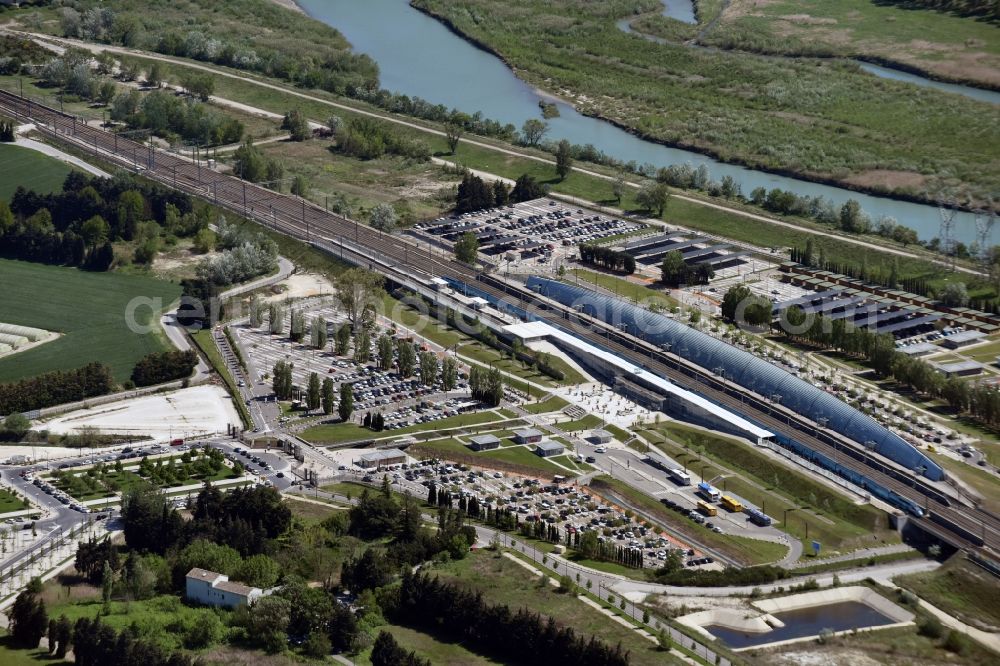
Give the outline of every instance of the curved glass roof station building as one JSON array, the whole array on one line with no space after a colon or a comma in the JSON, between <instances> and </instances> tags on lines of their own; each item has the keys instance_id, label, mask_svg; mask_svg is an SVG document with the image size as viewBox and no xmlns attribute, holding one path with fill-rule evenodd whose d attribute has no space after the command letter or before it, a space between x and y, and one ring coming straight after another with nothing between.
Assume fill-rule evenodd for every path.
<instances>
[{"instance_id":1,"label":"curved glass roof station building","mask_svg":"<svg viewBox=\"0 0 1000 666\"><path fill-rule=\"evenodd\" d=\"M795 412L812 420L826 419L826 427L857 442L873 448L875 452L911 470L920 471L931 480L942 480L945 475L941 467L914 447L870 417L851 407L834 396L756 356L660 314L647 311L636 305L577 286L543 278L531 277L528 281L529 288L562 304L573 307L666 349L681 357L761 395L769 397Z\"/></svg>"}]
</instances>

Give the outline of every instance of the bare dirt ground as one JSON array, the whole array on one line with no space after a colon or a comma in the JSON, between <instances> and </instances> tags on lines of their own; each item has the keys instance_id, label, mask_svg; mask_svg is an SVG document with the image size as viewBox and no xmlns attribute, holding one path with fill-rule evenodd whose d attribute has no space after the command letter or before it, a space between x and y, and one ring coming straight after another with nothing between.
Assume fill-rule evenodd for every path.
<instances>
[{"instance_id":1,"label":"bare dirt ground","mask_svg":"<svg viewBox=\"0 0 1000 666\"><path fill-rule=\"evenodd\" d=\"M894 189L901 188L911 188L918 190L924 187L927 177L920 173L877 169L871 170L846 178L847 182L860 186L870 187L874 186Z\"/></svg>"},{"instance_id":2,"label":"bare dirt ground","mask_svg":"<svg viewBox=\"0 0 1000 666\"><path fill-rule=\"evenodd\" d=\"M265 297L265 301L277 301L325 295L332 295L335 291L334 284L322 275L308 273L296 273L273 286L275 294Z\"/></svg>"}]
</instances>

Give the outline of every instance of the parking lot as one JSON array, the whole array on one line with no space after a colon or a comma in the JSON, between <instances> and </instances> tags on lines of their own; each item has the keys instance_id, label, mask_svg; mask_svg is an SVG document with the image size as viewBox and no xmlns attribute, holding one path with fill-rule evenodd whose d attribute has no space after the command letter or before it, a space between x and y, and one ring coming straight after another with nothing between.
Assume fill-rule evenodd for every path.
<instances>
[{"instance_id":1,"label":"parking lot","mask_svg":"<svg viewBox=\"0 0 1000 666\"><path fill-rule=\"evenodd\" d=\"M445 392L439 375L432 385L423 385L418 377L401 377L395 369L398 365L398 351L394 353L393 370L385 371L376 367L376 341L381 335L388 334L398 342L414 344L418 353L430 350L426 344L415 338L379 324L370 332L371 352L366 362L356 363L351 355L338 357L332 350L332 341L322 351L312 346L308 336L301 342L294 342L286 335L271 335L266 322L260 328L252 328L247 324L232 326L241 348L247 354L256 373L255 381L266 387L270 373L278 360L292 363L293 386L306 389L311 374L316 373L321 379L330 378L335 384L335 395L339 395L341 384L347 383L353 386L355 414L360 418L366 412L381 412L385 419L385 430L391 430L442 419L473 408L477 405L469 399L468 386L461 363L455 389ZM333 340L339 327L345 323L344 316L329 305L318 305L302 313L308 328L321 316L327 321L329 340ZM292 307L286 307L284 330L289 328ZM286 416L280 419L285 422L290 418Z\"/></svg>"},{"instance_id":2,"label":"parking lot","mask_svg":"<svg viewBox=\"0 0 1000 666\"><path fill-rule=\"evenodd\" d=\"M569 254L575 254L577 245L640 230L644 225L543 198L509 206L442 218L416 225L411 233L419 237L450 247L466 232L473 232L479 241L481 257L498 265L502 263L510 270L516 270L529 266L555 267Z\"/></svg>"},{"instance_id":3,"label":"parking lot","mask_svg":"<svg viewBox=\"0 0 1000 666\"><path fill-rule=\"evenodd\" d=\"M720 568L712 558L667 535L646 526L642 520L628 516L624 510L606 502L587 487L547 481L437 460L412 460L408 463L390 466L377 470L360 470L347 465L340 471L355 473L364 483L379 484L384 475L388 475L399 489L418 497L426 497L432 482L439 492L445 490L454 496L475 497L483 508L504 509L517 513L521 523L542 521L558 527L562 543L566 543L566 536L596 531L599 541L642 552L645 568L655 568L665 561L669 551L677 550L688 567Z\"/></svg>"}]
</instances>

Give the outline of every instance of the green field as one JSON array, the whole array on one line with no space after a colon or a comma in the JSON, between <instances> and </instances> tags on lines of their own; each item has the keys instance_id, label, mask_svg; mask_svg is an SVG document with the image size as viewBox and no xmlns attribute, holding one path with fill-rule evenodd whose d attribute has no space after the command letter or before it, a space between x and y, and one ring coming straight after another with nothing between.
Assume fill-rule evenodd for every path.
<instances>
[{"instance_id":1,"label":"green field","mask_svg":"<svg viewBox=\"0 0 1000 666\"><path fill-rule=\"evenodd\" d=\"M5 489L0 489L0 514L24 510L30 508L30 504L13 493L9 490Z\"/></svg>"},{"instance_id":2,"label":"green field","mask_svg":"<svg viewBox=\"0 0 1000 666\"><path fill-rule=\"evenodd\" d=\"M558 396L552 395L539 402L530 403L522 406L523 411L533 414L539 414L557 412L561 410L569 404L566 400Z\"/></svg>"},{"instance_id":3,"label":"green field","mask_svg":"<svg viewBox=\"0 0 1000 666\"><path fill-rule=\"evenodd\" d=\"M595 284L622 297L648 308L655 306L662 309L668 310L679 306L679 302L662 291L638 284L629 280L603 273L582 269L572 269L567 276L568 281L581 280Z\"/></svg>"},{"instance_id":4,"label":"green field","mask_svg":"<svg viewBox=\"0 0 1000 666\"><path fill-rule=\"evenodd\" d=\"M72 168L63 162L28 148L6 144L0 144L0 199L9 201L19 185L42 194L61 190L63 182Z\"/></svg>"},{"instance_id":5,"label":"green field","mask_svg":"<svg viewBox=\"0 0 1000 666\"><path fill-rule=\"evenodd\" d=\"M169 307L180 295L180 288L176 285L147 277L106 273L92 273L73 268L58 267L10 260L0 260L0 284L8 285L0 301L0 322L39 328L61 333L59 338L23 352L0 359L0 382L8 382L46 372L74 368L96 361L108 364L119 382L128 379L135 363L146 354L168 349L169 345L158 322L161 311ZM151 332L136 333L129 329L126 319L126 311L132 299L155 300L155 313L148 305L134 309L135 322L141 327L153 327Z\"/></svg>"}]
</instances>

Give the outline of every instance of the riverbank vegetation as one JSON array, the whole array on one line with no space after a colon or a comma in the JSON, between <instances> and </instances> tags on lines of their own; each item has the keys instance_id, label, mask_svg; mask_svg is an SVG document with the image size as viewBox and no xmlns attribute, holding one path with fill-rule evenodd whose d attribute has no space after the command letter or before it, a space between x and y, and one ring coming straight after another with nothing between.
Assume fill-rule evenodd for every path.
<instances>
[{"instance_id":1,"label":"riverbank vegetation","mask_svg":"<svg viewBox=\"0 0 1000 666\"><path fill-rule=\"evenodd\" d=\"M1000 88L1000 44L996 3L976 2L874 0L781 0L758 4L749 0L733 0L723 12L719 21L700 39L706 45L768 54L853 57L878 61L925 72L935 78L967 82L984 87ZM654 24L643 23L643 31L659 34Z\"/></svg>"},{"instance_id":2,"label":"riverbank vegetation","mask_svg":"<svg viewBox=\"0 0 1000 666\"><path fill-rule=\"evenodd\" d=\"M445 20L458 31L496 51L530 83L569 98L582 112L607 118L650 139L707 153L731 162L915 198L936 197L945 185L963 185L979 200L997 184L995 170L989 167L1000 145L984 128L1000 120L1000 109L960 97L875 78L859 71L857 64L809 59L770 59L656 43L619 31L614 22L638 10L655 8L645 0L623 0L596 4L565 1L515 0L498 6L485 0L417 0L415 6Z\"/></svg>"}]
</instances>

